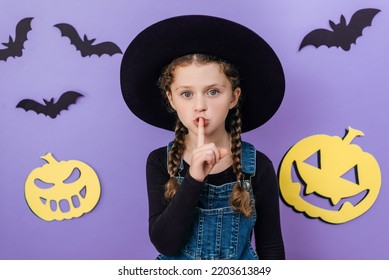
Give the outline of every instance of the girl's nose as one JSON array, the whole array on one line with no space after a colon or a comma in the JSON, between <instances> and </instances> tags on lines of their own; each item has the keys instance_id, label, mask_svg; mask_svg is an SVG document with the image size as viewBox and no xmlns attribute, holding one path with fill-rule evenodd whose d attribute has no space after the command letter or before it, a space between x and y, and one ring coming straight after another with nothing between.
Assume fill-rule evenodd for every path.
<instances>
[{"instance_id":1,"label":"girl's nose","mask_svg":"<svg viewBox=\"0 0 389 280\"><path fill-rule=\"evenodd\" d=\"M207 110L207 106L205 96L201 94L200 94L196 96L195 103L195 111L199 112Z\"/></svg>"}]
</instances>

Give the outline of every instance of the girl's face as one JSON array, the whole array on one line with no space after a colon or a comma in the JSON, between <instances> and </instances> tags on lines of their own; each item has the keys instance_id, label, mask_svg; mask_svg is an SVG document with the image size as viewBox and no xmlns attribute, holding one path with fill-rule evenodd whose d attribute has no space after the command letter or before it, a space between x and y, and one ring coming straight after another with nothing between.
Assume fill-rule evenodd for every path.
<instances>
[{"instance_id":1,"label":"girl's face","mask_svg":"<svg viewBox=\"0 0 389 280\"><path fill-rule=\"evenodd\" d=\"M206 136L225 132L225 122L229 109L233 108L237 104L240 94L240 88L233 90L230 82L217 63L213 63L203 64L194 63L184 66L178 66L173 72L174 79L170 87L171 91L166 93L171 106L176 112L183 125L188 129L189 133L197 134L198 121L201 116L204 120L204 130Z\"/></svg>"}]
</instances>

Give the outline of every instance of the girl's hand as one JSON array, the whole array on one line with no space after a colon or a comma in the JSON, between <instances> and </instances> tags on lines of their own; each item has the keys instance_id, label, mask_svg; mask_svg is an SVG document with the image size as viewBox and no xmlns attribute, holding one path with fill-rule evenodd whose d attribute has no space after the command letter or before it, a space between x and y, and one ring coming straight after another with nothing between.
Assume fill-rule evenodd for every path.
<instances>
[{"instance_id":1,"label":"girl's hand","mask_svg":"<svg viewBox=\"0 0 389 280\"><path fill-rule=\"evenodd\" d=\"M214 143L204 144L205 137L204 132L204 122L203 118L199 118L197 138L197 147L194 151L193 149L190 167L189 171L191 176L198 181L204 181L205 177L209 174L215 165L224 157L228 154L228 150L224 148L218 149Z\"/></svg>"}]
</instances>

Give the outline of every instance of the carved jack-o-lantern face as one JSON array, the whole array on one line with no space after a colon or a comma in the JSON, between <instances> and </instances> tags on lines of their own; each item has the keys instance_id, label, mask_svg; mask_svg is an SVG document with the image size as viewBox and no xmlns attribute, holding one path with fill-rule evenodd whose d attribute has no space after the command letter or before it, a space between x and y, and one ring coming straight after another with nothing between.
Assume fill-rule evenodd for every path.
<instances>
[{"instance_id":1,"label":"carved jack-o-lantern face","mask_svg":"<svg viewBox=\"0 0 389 280\"><path fill-rule=\"evenodd\" d=\"M59 162L49 153L41 158L48 162L41 167L34 169L29 175L25 184L25 198L30 208L36 215L44 220L49 221L76 218L90 211L95 207L99 200L101 191L98 177L92 168L83 162L75 160L63 161ZM73 174L79 175L76 178Z\"/></svg>"},{"instance_id":2,"label":"carved jack-o-lantern face","mask_svg":"<svg viewBox=\"0 0 389 280\"><path fill-rule=\"evenodd\" d=\"M296 211L305 213L312 218L319 218L328 222L337 224L349 221L365 213L374 203L378 195L381 184L381 175L379 165L373 156L350 142L357 136L364 135L361 131L350 128L343 139L324 135L316 135L303 139L291 148L282 160L279 171L279 179L281 194L286 203L293 207ZM338 209L334 210L320 207L308 201L308 196L312 194L330 201L330 206ZM314 166L306 161L314 154L318 154L318 164ZM344 175L351 170L355 171L355 181L347 180ZM354 205L350 202L353 197L363 197ZM292 178L293 170L294 169L300 182ZM305 191L302 191L302 184L305 185Z\"/></svg>"}]
</instances>

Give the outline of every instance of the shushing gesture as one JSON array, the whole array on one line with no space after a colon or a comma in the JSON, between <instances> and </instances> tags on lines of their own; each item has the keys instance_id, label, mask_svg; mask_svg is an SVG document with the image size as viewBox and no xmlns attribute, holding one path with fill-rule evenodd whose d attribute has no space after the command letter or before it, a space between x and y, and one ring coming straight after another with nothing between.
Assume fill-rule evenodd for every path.
<instances>
[{"instance_id":1,"label":"shushing gesture","mask_svg":"<svg viewBox=\"0 0 389 280\"><path fill-rule=\"evenodd\" d=\"M197 139L197 148L193 150L192 155L190 167L189 171L191 176L195 179L202 182L211 171L215 165L219 163L221 159L225 157L228 153L227 149L224 148L218 149L214 143L205 144L204 122L203 118L199 118L198 126Z\"/></svg>"}]
</instances>

